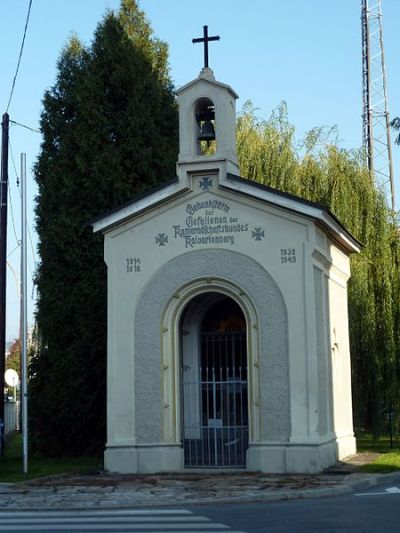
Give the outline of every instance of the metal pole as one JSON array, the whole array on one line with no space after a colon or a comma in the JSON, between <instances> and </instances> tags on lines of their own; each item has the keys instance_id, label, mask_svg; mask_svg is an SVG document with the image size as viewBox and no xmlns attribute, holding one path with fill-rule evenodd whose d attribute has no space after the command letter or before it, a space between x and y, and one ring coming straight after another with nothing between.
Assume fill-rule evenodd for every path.
<instances>
[{"instance_id":1,"label":"metal pole","mask_svg":"<svg viewBox=\"0 0 400 533\"><path fill-rule=\"evenodd\" d=\"M379 6L380 23L379 27L380 31L381 59L382 70L383 80L383 86L384 100L385 110L386 132L388 151L389 175L389 179L391 195L391 206L393 211L395 211L395 197L394 178L394 174L392 156L391 142L390 127L390 122L388 100L386 82L386 71L384 55L383 28L382 20L381 3Z\"/></svg>"},{"instance_id":2,"label":"metal pole","mask_svg":"<svg viewBox=\"0 0 400 533\"><path fill-rule=\"evenodd\" d=\"M384 51L381 0L361 0L362 40L363 112L363 140L369 171L373 173L377 185L384 189L387 202L395 211L395 190L390 131L390 120L389 116Z\"/></svg>"},{"instance_id":3,"label":"metal pole","mask_svg":"<svg viewBox=\"0 0 400 533\"><path fill-rule=\"evenodd\" d=\"M370 42L369 14L368 1L366 0L365 3L365 57L366 79L366 85L365 89L366 93L366 102L367 106L366 110L367 122L367 138L368 168L372 174L374 171L374 145L373 122L372 97L371 92L371 65Z\"/></svg>"},{"instance_id":4,"label":"metal pole","mask_svg":"<svg viewBox=\"0 0 400 533\"><path fill-rule=\"evenodd\" d=\"M8 187L8 156L9 134L9 117L8 113L4 113L2 119L2 141L1 164L0 201L0 454L3 455L4 451L3 441L4 421L4 383L5 361L6 333L6 270L7 248L7 209Z\"/></svg>"},{"instance_id":5,"label":"metal pole","mask_svg":"<svg viewBox=\"0 0 400 533\"><path fill-rule=\"evenodd\" d=\"M362 139L365 155L367 159L368 168L369 168L368 153L368 82L367 47L366 28L367 30L366 5L366 0L361 0L361 22L362 44L361 46L362 52L362 124L363 128L362 133Z\"/></svg>"},{"instance_id":6,"label":"metal pole","mask_svg":"<svg viewBox=\"0 0 400 533\"><path fill-rule=\"evenodd\" d=\"M27 228L26 221L26 153L21 154L21 245L21 278L22 282L21 287L22 296L21 305L21 342L22 364L22 427L23 449L23 472L28 474L28 396L27 373L27 245L26 232Z\"/></svg>"}]
</instances>

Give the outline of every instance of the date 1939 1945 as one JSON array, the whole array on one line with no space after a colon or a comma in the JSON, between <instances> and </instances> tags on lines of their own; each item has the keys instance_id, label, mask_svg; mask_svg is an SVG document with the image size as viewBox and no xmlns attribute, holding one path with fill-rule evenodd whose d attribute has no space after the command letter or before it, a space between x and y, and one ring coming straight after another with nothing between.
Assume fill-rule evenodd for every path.
<instances>
[{"instance_id":1,"label":"date 1939 1945","mask_svg":"<svg viewBox=\"0 0 400 533\"><path fill-rule=\"evenodd\" d=\"M292 264L296 263L296 249L294 248L282 248L281 250L280 248L281 262L283 264Z\"/></svg>"}]
</instances>

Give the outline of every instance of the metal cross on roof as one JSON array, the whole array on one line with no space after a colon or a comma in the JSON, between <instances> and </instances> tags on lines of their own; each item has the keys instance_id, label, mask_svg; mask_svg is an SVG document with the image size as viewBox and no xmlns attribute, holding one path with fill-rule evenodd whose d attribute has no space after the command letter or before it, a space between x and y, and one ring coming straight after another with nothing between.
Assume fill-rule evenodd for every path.
<instances>
[{"instance_id":1,"label":"metal cross on roof","mask_svg":"<svg viewBox=\"0 0 400 533\"><path fill-rule=\"evenodd\" d=\"M213 36L209 37L208 34L208 26L206 25L204 26L203 27L203 37L201 38L196 38L192 39L192 43L198 43L203 42L204 44L204 67L208 69L208 42L220 40L220 36Z\"/></svg>"}]
</instances>

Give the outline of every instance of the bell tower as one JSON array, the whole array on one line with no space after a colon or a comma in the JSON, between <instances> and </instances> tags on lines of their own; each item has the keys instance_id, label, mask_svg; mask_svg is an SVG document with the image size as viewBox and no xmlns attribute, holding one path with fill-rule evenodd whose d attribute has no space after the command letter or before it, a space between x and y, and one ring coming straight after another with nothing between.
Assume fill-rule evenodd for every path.
<instances>
[{"instance_id":1,"label":"bell tower","mask_svg":"<svg viewBox=\"0 0 400 533\"><path fill-rule=\"evenodd\" d=\"M177 173L180 181L186 181L189 174L213 171L218 171L219 180L224 180L227 173L239 175L236 147L236 100L238 96L230 86L216 81L213 72L208 65L208 42L219 40L219 36L208 37L208 28L204 25L202 38L193 39L193 43L204 42L204 66L196 79L183 86L177 91L179 110L179 156L177 164Z\"/></svg>"}]
</instances>

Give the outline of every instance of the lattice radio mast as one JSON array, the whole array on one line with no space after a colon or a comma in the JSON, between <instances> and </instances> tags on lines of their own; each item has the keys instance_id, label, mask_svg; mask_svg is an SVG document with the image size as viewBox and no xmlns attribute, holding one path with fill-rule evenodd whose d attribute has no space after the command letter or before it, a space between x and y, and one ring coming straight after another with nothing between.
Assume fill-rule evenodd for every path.
<instances>
[{"instance_id":1,"label":"lattice radio mast","mask_svg":"<svg viewBox=\"0 0 400 533\"><path fill-rule=\"evenodd\" d=\"M381 0L361 0L362 48L363 124L363 144L367 158L369 170L374 173L378 185L383 188L387 199L394 211L395 208L395 195L390 130L390 124L386 83L386 75L384 55L383 34Z\"/></svg>"}]
</instances>

